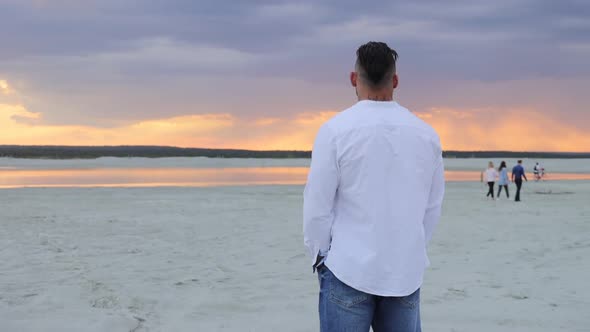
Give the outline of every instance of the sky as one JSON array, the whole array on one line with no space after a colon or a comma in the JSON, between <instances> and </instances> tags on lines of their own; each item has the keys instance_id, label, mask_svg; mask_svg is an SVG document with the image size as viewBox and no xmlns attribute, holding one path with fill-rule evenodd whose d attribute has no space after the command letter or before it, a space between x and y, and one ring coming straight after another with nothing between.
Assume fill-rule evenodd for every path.
<instances>
[{"instance_id":1,"label":"sky","mask_svg":"<svg viewBox=\"0 0 590 332\"><path fill-rule=\"evenodd\" d=\"M400 82L394 99L437 129L445 150L590 151L590 2L585 0L409 1L301 1L93 0L0 0L0 144L37 145L165 145L189 147L302 150L310 149L320 124L357 102L348 78L354 64L356 48L369 40L385 41L400 54L397 65Z\"/></svg>"}]
</instances>

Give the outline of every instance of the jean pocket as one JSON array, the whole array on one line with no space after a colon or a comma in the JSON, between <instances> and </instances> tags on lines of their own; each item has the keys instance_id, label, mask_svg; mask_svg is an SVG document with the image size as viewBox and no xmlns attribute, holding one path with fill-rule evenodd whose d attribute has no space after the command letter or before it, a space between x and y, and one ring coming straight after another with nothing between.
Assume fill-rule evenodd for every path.
<instances>
[{"instance_id":1,"label":"jean pocket","mask_svg":"<svg viewBox=\"0 0 590 332\"><path fill-rule=\"evenodd\" d=\"M318 279L318 281L320 282L320 286L323 278L324 279L325 274L325 270L327 269L324 264L321 264L321 265L317 267L315 272L316 272Z\"/></svg>"},{"instance_id":2,"label":"jean pocket","mask_svg":"<svg viewBox=\"0 0 590 332\"><path fill-rule=\"evenodd\" d=\"M357 305L367 301L370 297L370 295L355 289L345 284L339 280L329 271L326 272L331 274L330 287L330 291L329 298L332 302L344 307L349 308Z\"/></svg>"},{"instance_id":3,"label":"jean pocket","mask_svg":"<svg viewBox=\"0 0 590 332\"><path fill-rule=\"evenodd\" d=\"M397 298L400 303L404 306L410 309L414 309L419 305L420 299L420 289L414 292L414 293L404 297L399 297Z\"/></svg>"}]
</instances>

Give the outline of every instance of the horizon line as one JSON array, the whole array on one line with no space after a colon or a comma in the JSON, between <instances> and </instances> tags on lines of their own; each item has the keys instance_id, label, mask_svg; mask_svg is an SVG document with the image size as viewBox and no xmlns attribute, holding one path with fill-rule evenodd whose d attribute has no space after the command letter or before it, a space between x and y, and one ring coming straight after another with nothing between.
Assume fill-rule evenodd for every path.
<instances>
[{"instance_id":1,"label":"horizon line","mask_svg":"<svg viewBox=\"0 0 590 332\"><path fill-rule=\"evenodd\" d=\"M305 153L312 152L312 150L299 150L295 149L291 150L261 150L232 148L218 148L196 147L186 147L166 145L24 145L4 144L0 144L0 148L14 147L23 148L134 148L132 147L141 148L157 148L180 149L188 150L189 149L199 150L222 151L232 151L255 152L300 152ZM451 149L449 150L443 150L443 152L448 153L452 152L463 153L527 153L550 154L590 154L590 151L586 152L556 151L526 151L504 150L455 150Z\"/></svg>"}]
</instances>

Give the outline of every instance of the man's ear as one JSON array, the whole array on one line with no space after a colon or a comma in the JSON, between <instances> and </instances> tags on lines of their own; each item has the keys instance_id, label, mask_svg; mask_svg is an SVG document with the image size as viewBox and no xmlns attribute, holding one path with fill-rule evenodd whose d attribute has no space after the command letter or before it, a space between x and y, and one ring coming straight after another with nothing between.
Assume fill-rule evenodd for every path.
<instances>
[{"instance_id":1,"label":"man's ear","mask_svg":"<svg viewBox=\"0 0 590 332\"><path fill-rule=\"evenodd\" d=\"M351 72L350 75L350 80L351 84L353 87L357 87L357 83L358 75L356 72Z\"/></svg>"},{"instance_id":2,"label":"man's ear","mask_svg":"<svg viewBox=\"0 0 590 332\"><path fill-rule=\"evenodd\" d=\"M393 88L393 89L397 88L399 83L399 79L397 74L395 74L392 80Z\"/></svg>"}]
</instances>

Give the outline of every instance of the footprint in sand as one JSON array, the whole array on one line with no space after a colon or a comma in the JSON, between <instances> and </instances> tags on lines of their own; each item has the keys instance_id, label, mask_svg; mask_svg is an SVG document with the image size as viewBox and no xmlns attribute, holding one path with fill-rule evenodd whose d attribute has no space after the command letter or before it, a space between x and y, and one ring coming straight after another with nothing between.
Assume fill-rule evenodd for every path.
<instances>
[{"instance_id":1,"label":"footprint in sand","mask_svg":"<svg viewBox=\"0 0 590 332\"><path fill-rule=\"evenodd\" d=\"M467 293L465 290L461 289L450 288L448 289L446 294L449 295L453 297L461 298L465 298L467 297Z\"/></svg>"},{"instance_id":2,"label":"footprint in sand","mask_svg":"<svg viewBox=\"0 0 590 332\"><path fill-rule=\"evenodd\" d=\"M183 286L187 285L191 283L198 283L199 281L199 279L194 278L192 279L186 280L184 281L180 281L173 284L176 286Z\"/></svg>"},{"instance_id":3,"label":"footprint in sand","mask_svg":"<svg viewBox=\"0 0 590 332\"><path fill-rule=\"evenodd\" d=\"M455 300L464 299L468 297L468 295L466 291L462 289L450 288L448 288L446 292L442 295L438 296L438 300L448 301L449 300Z\"/></svg>"},{"instance_id":4,"label":"footprint in sand","mask_svg":"<svg viewBox=\"0 0 590 332\"><path fill-rule=\"evenodd\" d=\"M111 295L107 295L109 296L102 297L95 299L91 300L90 305L94 308L108 309L112 309L118 307L119 305L119 299L117 296Z\"/></svg>"},{"instance_id":5,"label":"footprint in sand","mask_svg":"<svg viewBox=\"0 0 590 332\"><path fill-rule=\"evenodd\" d=\"M525 300L529 299L529 296L522 294L508 294L507 297L517 300Z\"/></svg>"},{"instance_id":6,"label":"footprint in sand","mask_svg":"<svg viewBox=\"0 0 590 332\"><path fill-rule=\"evenodd\" d=\"M113 290L107 287L104 283L97 281L93 280L89 280L89 286L92 298L89 302L93 308L110 309L116 308L120 306L120 301L119 297L115 294Z\"/></svg>"}]
</instances>

